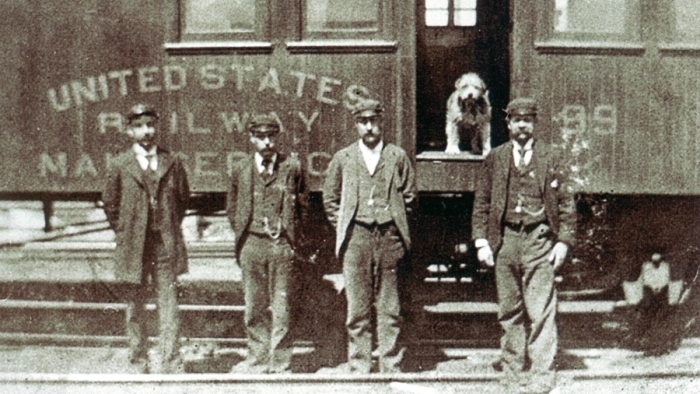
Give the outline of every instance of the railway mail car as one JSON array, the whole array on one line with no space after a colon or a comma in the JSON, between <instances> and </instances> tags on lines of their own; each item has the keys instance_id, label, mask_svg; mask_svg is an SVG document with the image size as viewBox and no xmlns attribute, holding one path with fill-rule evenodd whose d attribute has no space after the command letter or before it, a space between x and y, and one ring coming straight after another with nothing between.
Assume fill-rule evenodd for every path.
<instances>
[{"instance_id":1,"label":"railway mail car","mask_svg":"<svg viewBox=\"0 0 700 394\"><path fill-rule=\"evenodd\" d=\"M697 159L700 150L697 71L700 51L700 29L694 21L700 13L700 3L685 0L635 1L597 1L553 0L534 4L512 1L512 63L510 73L512 95L531 95L538 98L542 106L541 129L549 131L549 140L564 145L568 152L571 174L588 205L588 235L601 230L608 234L586 238L585 232L579 237L583 247L595 243L600 252L580 251L593 262L599 254L599 269L606 271L610 284L622 280L627 285L638 276L640 262L649 261L652 252L661 254L671 265L672 299L676 297L683 281L692 283L697 272L700 229L700 163ZM604 219L605 225L595 224L597 215Z\"/></svg>"},{"instance_id":2,"label":"railway mail car","mask_svg":"<svg viewBox=\"0 0 700 394\"><path fill-rule=\"evenodd\" d=\"M193 208L210 213L221 210L232 165L250 150L244 126L252 113L273 113L281 125L283 150L300 155L313 193L319 250L331 249L318 192L331 154L357 138L347 109L360 95L381 99L386 107L385 138L402 146L415 160L422 203L412 222L418 239L412 262L414 276L422 283L427 302L444 297L463 297L466 284L489 280L489 273L474 265L469 228L474 181L484 157L468 153L445 155L445 103L461 73L476 72L486 81L493 110L491 143L495 146L507 140L503 110L511 97L526 95L538 98L541 108L538 136L568 149L580 212L578 257L563 274L562 288L581 293L617 289L622 281L633 281L641 263L657 252L673 263L676 280L697 265L699 172L698 57L700 53L699 6L692 0L553 0L533 2L506 0L265 0L45 1L17 0L0 4L5 23L0 28L0 41L5 54L0 59L0 136L3 152L0 162L0 195L7 199L97 199L111 158L127 144L121 114L135 102L148 102L161 109L161 143L184 157L195 196Z\"/></svg>"}]
</instances>

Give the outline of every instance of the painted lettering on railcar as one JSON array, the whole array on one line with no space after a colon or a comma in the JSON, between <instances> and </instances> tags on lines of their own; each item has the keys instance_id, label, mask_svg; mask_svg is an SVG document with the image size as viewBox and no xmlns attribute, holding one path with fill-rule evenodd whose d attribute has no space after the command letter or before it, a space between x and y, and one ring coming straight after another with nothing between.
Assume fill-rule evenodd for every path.
<instances>
[{"instance_id":1,"label":"painted lettering on railcar","mask_svg":"<svg viewBox=\"0 0 700 394\"><path fill-rule=\"evenodd\" d=\"M206 107L209 101L212 108L201 111L186 106L161 114L160 131L168 138L194 138L198 140L218 135L235 140L235 144L204 150L188 145L175 152L184 159L189 172L196 178L221 178L230 176L234 163L246 155L245 124L255 112L263 112L246 104L243 99L263 97L274 106L275 97L285 97L286 107L277 111L265 111L277 119L293 153L303 153L309 175L322 177L333 152L323 151L326 147L296 149L317 126L317 121L324 111L335 114L335 107L348 107L361 96L373 95L369 89L358 84L346 83L340 78L297 70L281 71L273 67L257 71L252 65L208 63L194 69L175 64L160 67L146 66L132 69L114 70L65 82L46 90L47 102L52 113L59 115L76 111L75 126L65 125L59 127L72 137L77 133L79 152L69 152L73 145L63 142L58 146L38 154L38 176L50 179L99 179L110 166L114 153L101 151L102 146L92 146L89 141L114 138L125 130L125 120L119 111L100 111L104 104L95 109L98 103L106 102L108 107L117 100L131 96L136 100L154 93L153 100L161 99L163 93L171 94L182 93L187 101L189 92L194 94L193 104ZM222 93L241 100L231 100L231 105L221 102ZM219 90L218 95L205 95Z\"/></svg>"},{"instance_id":2,"label":"painted lettering on railcar","mask_svg":"<svg viewBox=\"0 0 700 394\"><path fill-rule=\"evenodd\" d=\"M342 92L340 88L345 84L342 80L334 77L293 70L281 74L276 68L272 67L256 76L254 67L233 63L227 66L215 63L208 63L195 70L190 70L180 65L150 66L121 70L111 70L102 74L69 81L48 89L47 96L53 110L61 112L73 108L81 108L91 103L108 100L116 95L124 97L135 92L142 93L152 93L180 91L197 86L205 91L217 90L227 88L240 92L255 90L259 92L272 93L279 96L289 93L282 88L289 86L290 90L297 99L307 99L311 93L313 99L323 104L334 105L341 103L343 95L355 95L358 90L368 92L366 88L356 85L350 85Z\"/></svg>"}]
</instances>

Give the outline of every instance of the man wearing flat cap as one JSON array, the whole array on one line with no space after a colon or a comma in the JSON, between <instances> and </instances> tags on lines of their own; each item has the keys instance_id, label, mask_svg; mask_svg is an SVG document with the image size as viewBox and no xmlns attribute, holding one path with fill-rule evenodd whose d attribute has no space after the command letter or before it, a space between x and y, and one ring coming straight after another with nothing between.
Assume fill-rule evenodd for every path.
<instances>
[{"instance_id":1,"label":"man wearing flat cap","mask_svg":"<svg viewBox=\"0 0 700 394\"><path fill-rule=\"evenodd\" d=\"M147 104L136 104L126 115L127 124L126 133L133 141L132 147L115 158L109 170L106 186L102 195L106 216L116 235L115 263L117 279L135 285L134 291L129 294L127 313L127 331L130 349L130 361L140 367L143 372L168 373L185 372L179 353L179 325L177 291L177 276L188 270L187 255L181 226L188 205L189 191L187 175L183 165L178 158L155 144L156 126L159 114ZM149 292L149 286L154 286L159 320L159 334L157 358L149 361L148 340L145 308Z\"/></svg>"},{"instance_id":2,"label":"man wearing flat cap","mask_svg":"<svg viewBox=\"0 0 700 394\"><path fill-rule=\"evenodd\" d=\"M352 112L359 140L336 153L331 160L323 188L323 203L328 218L336 230L335 254L342 259L347 303L347 314L346 325L349 337L348 354L349 373L369 373L372 365L373 330L371 325L372 307L376 310L376 329L379 357L379 371L383 373L399 373L404 351L398 345L401 322L397 272L400 264L411 245L407 216L407 211L414 201L416 195L414 170L406 152L398 146L384 141L382 135L383 109L379 101L370 99L360 100Z\"/></svg>"},{"instance_id":3,"label":"man wearing flat cap","mask_svg":"<svg viewBox=\"0 0 700 394\"><path fill-rule=\"evenodd\" d=\"M500 364L504 373L503 383L513 392L530 393L548 393L557 388L553 362L557 351L557 330L555 319L557 298L554 280L556 271L563 264L574 239L575 213L573 197L567 190L565 170L553 147L534 138L538 110L536 100L529 98L516 98L508 104L506 112L511 141L493 150L483 163L483 172L477 183L472 221L472 234L480 261L489 266L495 266L496 281L499 305L498 319L504 331L501 341L501 355Z\"/></svg>"},{"instance_id":4,"label":"man wearing flat cap","mask_svg":"<svg viewBox=\"0 0 700 394\"><path fill-rule=\"evenodd\" d=\"M302 241L301 223L307 205L304 179L300 161L295 157L287 156L278 151L277 140L280 128L275 117L263 114L253 116L246 126L255 151L250 156L237 162L233 167L230 187L227 199L227 214L236 237L235 254L243 275L245 310L244 318L248 342L248 356L244 361L234 366L231 373L286 373L291 371L292 341L290 334L290 300L292 288L292 270L295 257L295 250Z\"/></svg>"}]
</instances>

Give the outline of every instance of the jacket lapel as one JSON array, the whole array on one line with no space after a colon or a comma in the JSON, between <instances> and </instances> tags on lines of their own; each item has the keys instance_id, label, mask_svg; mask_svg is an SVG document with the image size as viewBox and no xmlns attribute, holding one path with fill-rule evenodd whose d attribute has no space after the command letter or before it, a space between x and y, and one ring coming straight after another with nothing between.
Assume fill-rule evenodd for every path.
<instances>
[{"instance_id":1,"label":"jacket lapel","mask_svg":"<svg viewBox=\"0 0 700 394\"><path fill-rule=\"evenodd\" d=\"M284 164L285 158L281 153L277 153L277 158L273 166L273 170L271 175L263 178L266 184L267 185L268 185L276 179L281 171L282 167Z\"/></svg>"},{"instance_id":2,"label":"jacket lapel","mask_svg":"<svg viewBox=\"0 0 700 394\"><path fill-rule=\"evenodd\" d=\"M158 161L158 166L155 173L156 179L160 180L168 171L175 161L167 153L160 151L157 153ZM139 184L143 185L144 170L140 166L135 154L131 153L127 162L126 171L136 179Z\"/></svg>"},{"instance_id":3,"label":"jacket lapel","mask_svg":"<svg viewBox=\"0 0 700 394\"><path fill-rule=\"evenodd\" d=\"M398 156L395 151L388 147L386 143L385 143L381 153L380 157L375 174L379 172L382 167L386 166L390 169L396 169L397 167ZM393 182L393 179L396 171L391 170L386 176L386 181L390 186ZM389 189L391 195L391 186Z\"/></svg>"},{"instance_id":4,"label":"jacket lapel","mask_svg":"<svg viewBox=\"0 0 700 394\"><path fill-rule=\"evenodd\" d=\"M389 151L387 148L386 144L384 144L375 170L375 174L379 172L385 165L387 165L391 168L392 168L391 163L391 156Z\"/></svg>"},{"instance_id":5,"label":"jacket lapel","mask_svg":"<svg viewBox=\"0 0 700 394\"><path fill-rule=\"evenodd\" d=\"M549 151L543 143L536 143L533 147L533 159L535 162L535 171L537 184L538 184L540 189L540 193L543 193L545 189L545 184L547 180L547 170L549 158L548 157Z\"/></svg>"},{"instance_id":6,"label":"jacket lapel","mask_svg":"<svg viewBox=\"0 0 700 394\"><path fill-rule=\"evenodd\" d=\"M350 152L349 159L352 177L348 177L348 181L353 182L347 187L353 191L353 195L356 202L359 197L359 181L360 171L368 171L364 163L364 159L360 150L357 142L353 144Z\"/></svg>"},{"instance_id":7,"label":"jacket lapel","mask_svg":"<svg viewBox=\"0 0 700 394\"><path fill-rule=\"evenodd\" d=\"M144 182L143 178L144 174L142 170L134 153L130 152L126 161L125 170L130 175L136 180L139 185L144 186Z\"/></svg>"},{"instance_id":8,"label":"jacket lapel","mask_svg":"<svg viewBox=\"0 0 700 394\"><path fill-rule=\"evenodd\" d=\"M158 166L156 172L156 178L159 180L165 175L173 164L174 160L170 156L165 154L159 150L157 154L158 160Z\"/></svg>"},{"instance_id":9,"label":"jacket lapel","mask_svg":"<svg viewBox=\"0 0 700 394\"><path fill-rule=\"evenodd\" d=\"M511 150L512 145L509 144L509 146L501 151L501 155L497 157L498 163L496 163L495 168L494 181L497 182L499 189L498 195L506 196L508 182L511 164L511 160L513 160L512 149Z\"/></svg>"},{"instance_id":10,"label":"jacket lapel","mask_svg":"<svg viewBox=\"0 0 700 394\"><path fill-rule=\"evenodd\" d=\"M241 194L241 196L246 198L246 204L250 209L252 214L253 201L254 197L254 180L253 176L258 176L257 171L257 167L255 164L255 160L254 155L251 155L247 161L246 167L242 170L241 174L241 178L239 184L245 187L248 189L246 194Z\"/></svg>"}]
</instances>

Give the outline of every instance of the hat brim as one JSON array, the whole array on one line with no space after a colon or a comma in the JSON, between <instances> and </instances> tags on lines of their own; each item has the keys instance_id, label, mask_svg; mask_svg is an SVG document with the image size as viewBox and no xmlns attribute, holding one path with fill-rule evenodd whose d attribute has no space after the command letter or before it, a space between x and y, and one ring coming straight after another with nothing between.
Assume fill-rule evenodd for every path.
<instances>
[{"instance_id":1,"label":"hat brim","mask_svg":"<svg viewBox=\"0 0 700 394\"><path fill-rule=\"evenodd\" d=\"M144 113L134 114L130 114L127 118L127 122L130 123L137 119L144 117L149 117L154 119L155 120L159 119L159 117L157 113L153 112L142 112Z\"/></svg>"}]
</instances>

